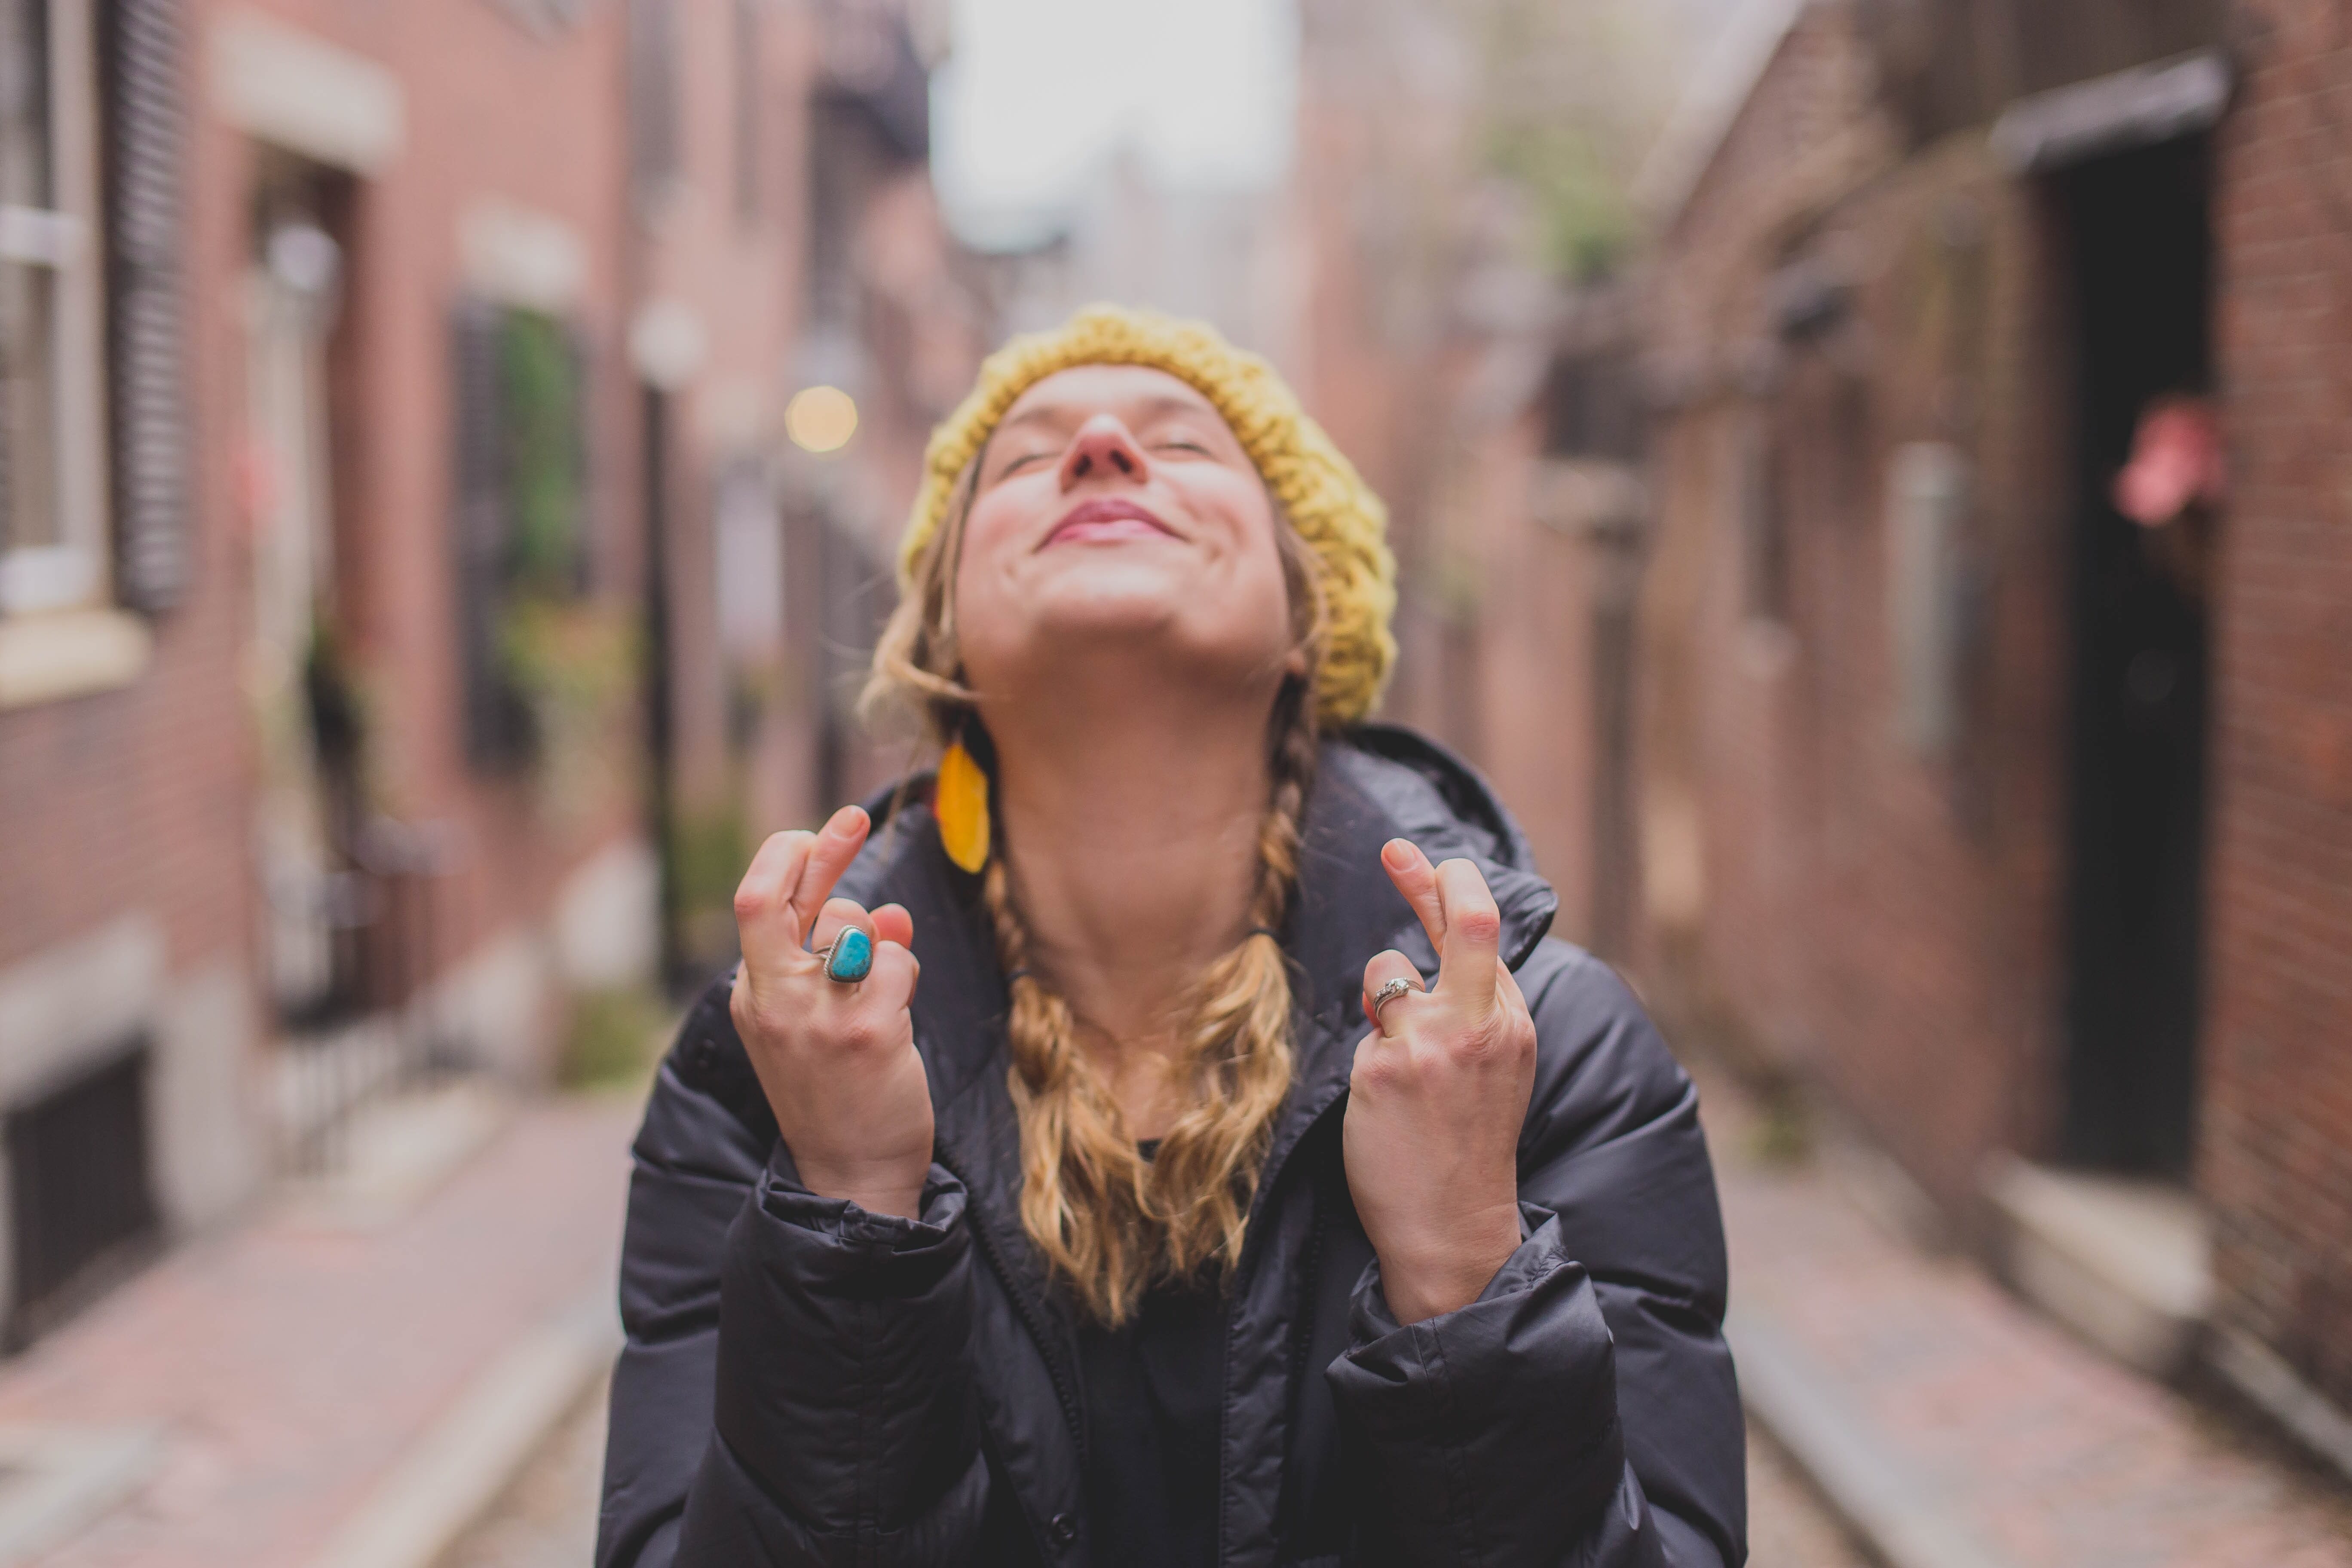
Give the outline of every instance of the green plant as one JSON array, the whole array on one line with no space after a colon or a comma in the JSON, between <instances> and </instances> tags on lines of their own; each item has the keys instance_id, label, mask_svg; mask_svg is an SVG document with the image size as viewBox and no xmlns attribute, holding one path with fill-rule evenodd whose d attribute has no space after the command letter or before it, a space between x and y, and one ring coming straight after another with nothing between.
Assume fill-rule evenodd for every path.
<instances>
[{"instance_id":1,"label":"green plant","mask_svg":"<svg viewBox=\"0 0 2352 1568\"><path fill-rule=\"evenodd\" d=\"M750 830L739 801L732 800L702 809L675 809L666 828L666 918L679 956L693 968L706 967L732 956L737 937L732 907L733 892L750 861L752 850Z\"/></svg>"},{"instance_id":2,"label":"green plant","mask_svg":"<svg viewBox=\"0 0 2352 1568\"><path fill-rule=\"evenodd\" d=\"M530 709L538 743L538 765L549 803L558 816L582 816L623 785L626 748L614 744L613 732L625 699L634 693L641 658L637 618L632 610L601 601L521 595L509 599L499 614L499 654L504 675Z\"/></svg>"},{"instance_id":3,"label":"green plant","mask_svg":"<svg viewBox=\"0 0 2352 1568\"><path fill-rule=\"evenodd\" d=\"M585 498L581 388L577 356L564 327L553 318L528 310L509 310L500 323L499 348L511 534L509 565L513 588L531 596L568 596L577 591L583 554Z\"/></svg>"},{"instance_id":4,"label":"green plant","mask_svg":"<svg viewBox=\"0 0 2352 1568\"><path fill-rule=\"evenodd\" d=\"M1746 1134L1748 1154L1760 1163L1787 1168L1801 1166L1811 1159L1815 1145L1811 1121L1801 1096L1793 1085L1778 1078L1759 1087L1756 1120Z\"/></svg>"},{"instance_id":5,"label":"green plant","mask_svg":"<svg viewBox=\"0 0 2352 1568\"><path fill-rule=\"evenodd\" d=\"M627 1088L642 1083L656 1065L671 1020L654 992L639 985L584 991L572 997L559 1068L559 1079L567 1089L592 1089Z\"/></svg>"},{"instance_id":6,"label":"green plant","mask_svg":"<svg viewBox=\"0 0 2352 1568\"><path fill-rule=\"evenodd\" d=\"M1522 240L1529 262L1568 283L1591 284L1621 269L1640 237L1640 223L1629 195L1632 177L1658 134L1705 40L1676 22L1675 8L1641 0L1445 0L1448 12L1467 28L1476 50L1475 147L1482 170L1517 188L1527 204Z\"/></svg>"},{"instance_id":7,"label":"green plant","mask_svg":"<svg viewBox=\"0 0 2352 1568\"><path fill-rule=\"evenodd\" d=\"M1568 123L1514 121L1489 129L1489 166L1525 189L1534 206L1541 263L1554 275L1580 284L1604 279L1617 269L1636 237L1637 225L1622 180L1609 166L1592 132Z\"/></svg>"},{"instance_id":8,"label":"green plant","mask_svg":"<svg viewBox=\"0 0 2352 1568\"><path fill-rule=\"evenodd\" d=\"M732 804L699 812L678 811L669 824L668 843L671 895L674 905L682 911L731 907L733 892L751 858L749 832L740 806Z\"/></svg>"}]
</instances>

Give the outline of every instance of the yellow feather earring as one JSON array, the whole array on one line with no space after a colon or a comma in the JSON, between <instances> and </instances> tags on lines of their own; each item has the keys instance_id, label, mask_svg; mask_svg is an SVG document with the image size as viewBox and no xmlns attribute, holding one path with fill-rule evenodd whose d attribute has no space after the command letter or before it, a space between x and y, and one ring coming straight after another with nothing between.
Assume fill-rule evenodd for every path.
<instances>
[{"instance_id":1,"label":"yellow feather earring","mask_svg":"<svg viewBox=\"0 0 2352 1568\"><path fill-rule=\"evenodd\" d=\"M933 805L943 847L952 862L968 873L978 874L988 860L991 840L989 784L985 773L959 738L945 751L937 771Z\"/></svg>"}]
</instances>

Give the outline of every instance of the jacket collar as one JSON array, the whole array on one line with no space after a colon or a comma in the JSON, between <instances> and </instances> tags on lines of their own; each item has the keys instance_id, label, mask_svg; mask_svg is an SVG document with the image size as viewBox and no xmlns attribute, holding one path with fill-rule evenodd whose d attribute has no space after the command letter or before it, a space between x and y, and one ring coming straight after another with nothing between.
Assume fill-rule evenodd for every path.
<instances>
[{"instance_id":1,"label":"jacket collar","mask_svg":"<svg viewBox=\"0 0 2352 1568\"><path fill-rule=\"evenodd\" d=\"M1437 963L1424 932L1380 866L1379 848L1391 837L1410 837L1436 861L1465 855L1480 864L1503 915L1503 955L1516 968L1535 949L1558 909L1553 892L1534 872L1526 840L1476 774L1433 742L1388 726L1365 726L1325 744L1303 824L1298 890L1283 942L1295 967L1297 1069L1275 1125L1240 1268L1250 1270L1274 1228L1255 1222L1281 1185L1285 1166L1311 1127L1342 1100L1362 1025L1360 982L1365 962L1394 945L1433 974ZM967 1186L977 1240L1002 1277L1053 1378L1074 1447L1084 1451L1084 1418L1076 1402L1075 1324L1019 1222L1020 1137L1004 1068L1004 1024L1008 1000L978 879L948 861L928 805L929 780L916 778L868 803L880 829L842 881L841 893L868 906L896 900L910 911L922 973L912 1006L916 1039L932 1084L938 1156ZM1040 1520L1065 1502L1031 1496L1028 1511Z\"/></svg>"},{"instance_id":2,"label":"jacket collar","mask_svg":"<svg viewBox=\"0 0 2352 1568\"><path fill-rule=\"evenodd\" d=\"M1558 898L1535 870L1527 839L1482 779L1468 765L1433 742L1395 725L1362 725L1325 742L1303 824L1298 890L1284 941L1300 985L1299 1060L1291 1101L1276 1129L1277 1143L1293 1110L1310 1111L1336 1066L1342 1083L1360 1009L1361 968L1373 954L1393 945L1433 974L1437 954L1379 863L1379 847L1391 837L1411 837L1435 861L1464 856L1481 866L1503 916L1503 956L1516 969L1533 951L1557 913ZM964 873L945 857L928 803L929 778L923 774L883 793L867 804L878 831L844 879L841 893L867 905L895 900L910 910L923 972L913 1007L917 1034L943 1112L982 1079L1003 1083L1003 1027L1008 1002L978 877ZM990 1173L1017 1186L1017 1152L1011 1166Z\"/></svg>"}]
</instances>

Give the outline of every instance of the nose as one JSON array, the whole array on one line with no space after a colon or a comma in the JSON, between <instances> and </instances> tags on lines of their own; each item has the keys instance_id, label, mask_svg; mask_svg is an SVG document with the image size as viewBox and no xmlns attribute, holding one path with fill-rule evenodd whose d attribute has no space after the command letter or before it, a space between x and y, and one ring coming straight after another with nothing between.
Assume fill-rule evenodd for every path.
<instances>
[{"instance_id":1,"label":"nose","mask_svg":"<svg viewBox=\"0 0 2352 1568\"><path fill-rule=\"evenodd\" d=\"M1145 476L1148 459L1122 420L1107 411L1089 417L1080 427L1066 450L1060 472L1061 486L1066 492L1082 479L1093 477L1117 476L1138 479Z\"/></svg>"}]
</instances>

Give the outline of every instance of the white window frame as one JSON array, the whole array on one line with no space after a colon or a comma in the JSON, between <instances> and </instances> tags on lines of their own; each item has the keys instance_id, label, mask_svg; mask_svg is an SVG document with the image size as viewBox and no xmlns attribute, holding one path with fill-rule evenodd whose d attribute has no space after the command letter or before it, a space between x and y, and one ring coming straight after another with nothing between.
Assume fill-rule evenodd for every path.
<instances>
[{"instance_id":1,"label":"white window frame","mask_svg":"<svg viewBox=\"0 0 2352 1568\"><path fill-rule=\"evenodd\" d=\"M50 268L57 277L51 387L56 449L51 455L58 511L55 543L0 550L0 618L100 606L112 601L107 469L104 260L99 167L100 132L92 0L47 0L49 135L55 207L47 209L0 205L0 262Z\"/></svg>"}]
</instances>

